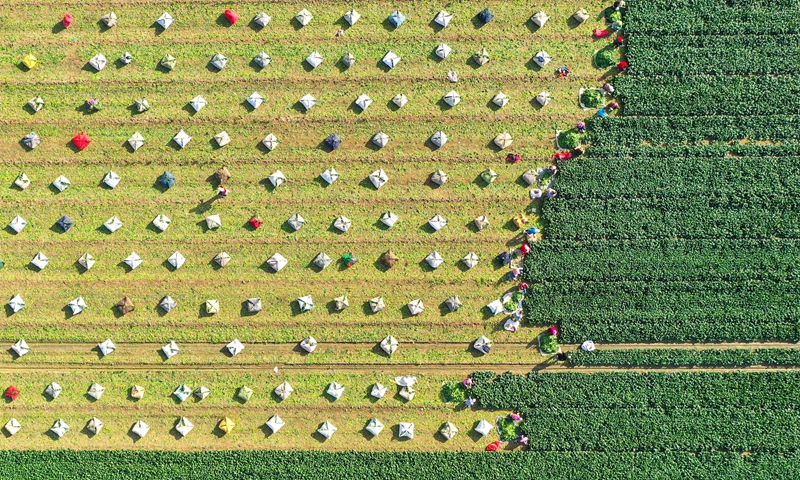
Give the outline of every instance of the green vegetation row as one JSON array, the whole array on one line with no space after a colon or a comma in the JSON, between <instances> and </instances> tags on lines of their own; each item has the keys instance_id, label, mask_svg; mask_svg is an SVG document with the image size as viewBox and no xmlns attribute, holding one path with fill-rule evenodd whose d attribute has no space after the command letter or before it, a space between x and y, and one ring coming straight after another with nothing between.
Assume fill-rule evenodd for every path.
<instances>
[{"instance_id":1,"label":"green vegetation row","mask_svg":"<svg viewBox=\"0 0 800 480\"><path fill-rule=\"evenodd\" d=\"M667 159L675 159L679 161L686 159L698 159L734 157L793 157L800 156L800 143L788 141L777 144L739 143L719 143L700 145L667 145L655 147L647 145L633 146L601 145L592 145L591 149L587 151L584 158L603 159L623 158L634 161L640 158L660 160ZM592 165L583 165L584 162L566 162L559 167L562 172L569 168L588 168L592 169L603 168ZM567 181L574 182L583 180L578 178L561 178L560 183ZM636 166L641 169L641 164ZM670 172L661 172L665 174Z\"/></svg>"},{"instance_id":2,"label":"green vegetation row","mask_svg":"<svg viewBox=\"0 0 800 480\"><path fill-rule=\"evenodd\" d=\"M558 183L563 198L573 199L584 198L612 199L620 197L644 197L661 196L677 198L688 196L723 195L736 196L800 195L800 177L795 170L800 161L800 156L772 156L757 154L761 152L768 153L769 149L756 147L756 156L725 155L733 149L723 147L716 152L683 151L676 148L662 150L644 147L635 151L593 151L591 160L567 162L560 166L560 177ZM636 176L636 181L631 181L632 171Z\"/></svg>"},{"instance_id":3,"label":"green vegetation row","mask_svg":"<svg viewBox=\"0 0 800 480\"><path fill-rule=\"evenodd\" d=\"M628 43L629 49L626 56L631 65L625 75L643 75L647 76L658 75L716 74L735 75L778 74L800 74L800 35L780 35L768 34L756 36L745 36L732 31L727 35L669 35L647 36L635 34L630 36ZM760 105L753 98L746 103L752 106ZM694 108L694 102L688 108ZM616 80L622 80L624 76Z\"/></svg>"},{"instance_id":4,"label":"green vegetation row","mask_svg":"<svg viewBox=\"0 0 800 480\"><path fill-rule=\"evenodd\" d=\"M135 477L195 479L220 478L265 478L293 480L299 478L334 480L342 478L383 480L412 478L420 480L463 479L505 480L509 478L529 478L532 472L536 472L536 478L544 480L564 479L567 471L577 475L612 480L630 478L631 471L654 480L681 478L708 480L729 476L757 480L794 479L800 457L797 453L744 455L720 452L699 454L673 452L665 453L536 452L490 453L456 452L365 452L287 451L227 451L186 453L149 451L61 451L1 451L0 458L4 465L0 478L19 480L54 478L69 480L86 479L87 472L98 471L108 480L125 479Z\"/></svg>"},{"instance_id":5,"label":"green vegetation row","mask_svg":"<svg viewBox=\"0 0 800 480\"><path fill-rule=\"evenodd\" d=\"M618 197L612 200L586 198L570 199L567 195L548 206L542 218L549 222L548 237L552 240L630 239L645 239L671 237L699 239L712 238L743 238L760 239L777 237L800 238L800 224L797 220L800 210L800 198L791 196L735 196L719 195L695 197L687 188L687 197L658 197L630 198Z\"/></svg>"},{"instance_id":6,"label":"green vegetation row","mask_svg":"<svg viewBox=\"0 0 800 480\"><path fill-rule=\"evenodd\" d=\"M626 32L632 36L647 35L657 36L682 35L760 35L764 34L781 35L800 33L800 5L794 0L760 0L756 1L738 0L698 0L677 4L669 0L646 1L637 0L629 2L625 18Z\"/></svg>"},{"instance_id":7,"label":"green vegetation row","mask_svg":"<svg viewBox=\"0 0 800 480\"><path fill-rule=\"evenodd\" d=\"M770 340L800 340L800 297L798 281L780 282L747 280L734 282L713 281L635 282L585 282L544 283L532 285L525 300L527 319L534 324L550 323L560 325L560 341L577 344L588 339L604 342L706 342Z\"/></svg>"},{"instance_id":8,"label":"green vegetation row","mask_svg":"<svg viewBox=\"0 0 800 480\"><path fill-rule=\"evenodd\" d=\"M678 451L701 452L721 451L738 452L776 452L796 451L800 446L800 412L792 409L773 410L756 406L745 408L687 408L665 409L656 408L610 409L589 405L575 408L558 407L528 410L520 429L530 437L529 449L549 451L591 451L614 452L645 451ZM542 432L558 431L558 435L542 435Z\"/></svg>"},{"instance_id":9,"label":"green vegetation row","mask_svg":"<svg viewBox=\"0 0 800 480\"><path fill-rule=\"evenodd\" d=\"M632 410L650 408L666 410L700 408L708 409L759 408L774 410L798 410L797 394L800 390L800 372L795 371L750 373L740 372L687 372L671 373L651 372L643 373L629 372L573 373L546 373L532 372L526 375L481 371L473 374L474 385L471 394L475 395L481 408L490 409L516 410L526 408L547 409L570 408L574 409L587 408Z\"/></svg>"},{"instance_id":10,"label":"green vegetation row","mask_svg":"<svg viewBox=\"0 0 800 480\"><path fill-rule=\"evenodd\" d=\"M696 366L729 367L733 366L774 365L779 366L800 365L800 350L792 349L769 348L765 349L710 349L694 350L675 348L669 349L597 349L591 353L580 350L572 353L570 360L570 365L581 366L652 367L673 367Z\"/></svg>"},{"instance_id":11,"label":"green vegetation row","mask_svg":"<svg viewBox=\"0 0 800 480\"><path fill-rule=\"evenodd\" d=\"M588 118L586 123L593 145L631 147L638 146L644 143L675 146L684 143L696 143L704 140L713 141L727 141L747 139L751 141L768 140L777 141L794 140L800 137L800 123L797 117L790 115L758 116L731 116L715 115L712 122L707 117L666 116L622 116L612 119ZM764 98L763 101L781 102L782 97L770 99ZM649 79L642 79L641 83L647 83ZM691 105L686 105L686 111L690 110Z\"/></svg>"},{"instance_id":12,"label":"green vegetation row","mask_svg":"<svg viewBox=\"0 0 800 480\"><path fill-rule=\"evenodd\" d=\"M644 240L589 240L580 242L564 241L539 242L531 245L535 261L528 262L525 267L526 275L540 282L575 282L660 281L664 282L716 280L730 282L755 280L776 282L800 279L800 241L771 239L761 240L736 240L714 239L696 241L670 238Z\"/></svg>"},{"instance_id":13,"label":"green vegetation row","mask_svg":"<svg viewBox=\"0 0 800 480\"><path fill-rule=\"evenodd\" d=\"M614 83L617 90L617 97L623 106L627 116L646 115L665 116L675 115L694 116L721 115L792 115L800 109L800 84L795 77L790 75L772 76L755 76L683 75L679 77L650 76L643 82L641 78L624 76L615 79Z\"/></svg>"},{"instance_id":14,"label":"green vegetation row","mask_svg":"<svg viewBox=\"0 0 800 480\"><path fill-rule=\"evenodd\" d=\"M800 9L795 1L694 0L677 6L669 0L632 1L624 19L629 36L628 57L634 65L638 54L644 59L643 70L613 79L623 111L612 119L588 118L590 148L585 156L562 165L558 182L559 197L542 208L546 239L526 260L525 276L537 301L526 299L528 320L558 324L562 341L581 342L587 339L605 342L798 339L800 296L793 292L796 268L794 239L800 235L796 138L800 136L794 100L798 92L794 76L767 76L755 67L748 71L742 58L724 59L743 55L753 63L780 64L777 41L760 39L795 28L783 19ZM793 65L795 35L787 39L788 65Z\"/></svg>"}]
</instances>

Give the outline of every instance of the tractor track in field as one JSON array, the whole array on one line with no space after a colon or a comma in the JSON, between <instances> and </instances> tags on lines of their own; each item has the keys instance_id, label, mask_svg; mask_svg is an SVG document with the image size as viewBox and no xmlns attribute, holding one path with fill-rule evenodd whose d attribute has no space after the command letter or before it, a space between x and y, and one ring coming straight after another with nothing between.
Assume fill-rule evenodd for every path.
<instances>
[{"instance_id":1,"label":"tractor track in field","mask_svg":"<svg viewBox=\"0 0 800 480\"><path fill-rule=\"evenodd\" d=\"M245 86L256 83L260 86L278 86L282 88L306 86L340 86L343 80L355 80L364 84L414 84L424 82L442 82L442 74L432 75L379 75L361 75L352 79L335 76L295 76L273 77L266 76L255 78L200 78L196 76L178 77L169 77L169 81L177 86L206 86L211 85L224 87ZM131 87L139 87L160 86L164 83L163 79L116 79L104 78L94 78L58 79L33 81L27 79L8 81L6 86L63 86L88 83L94 86ZM576 75L561 78L555 77L536 77L537 86L562 85L579 86L589 81L597 81L597 76L583 77ZM508 86L530 87L531 74L520 73L492 76L492 81ZM458 85L468 87L473 84L479 85L487 79L480 76L466 76L459 79Z\"/></svg>"},{"instance_id":2,"label":"tractor track in field","mask_svg":"<svg viewBox=\"0 0 800 480\"><path fill-rule=\"evenodd\" d=\"M432 51L439 42L475 42L475 36L461 33L450 33L446 31L415 36L374 38L365 33L347 33L347 46L352 50L362 44L371 44L377 41L391 45L391 49L401 56L401 67L408 57L403 54L405 47L417 45L421 43L429 43ZM134 44L138 47L163 47L163 39L151 34L148 39L138 35L145 31L153 30L141 25L109 35L102 35L104 47L124 47ZM181 45L194 47L203 46L209 47L209 52L214 52L220 45L227 47L239 41L252 41L253 37L249 33L226 37L221 31L218 37L203 37L192 31L185 30L181 32ZM509 33L507 35L489 34L480 34L480 40L492 54L489 46L493 43L530 42L530 35ZM327 34L301 38L303 42L313 42L317 50L332 48L345 51L345 47L339 38ZM17 40L32 48L49 48L65 46L66 42L62 38L35 36ZM554 42L575 41L576 35L565 32L548 32L538 34L536 38L537 42ZM270 46L290 47L298 44L299 39L286 36L274 36L264 40ZM292 59L300 63L304 61L304 55ZM327 65L338 62L339 58L332 58ZM469 57L479 48L474 47L469 52ZM382 55L371 59L378 62L382 59ZM252 66L259 72L262 67ZM250 65L250 58L244 60ZM209 60L213 53L208 54Z\"/></svg>"},{"instance_id":3,"label":"tractor track in field","mask_svg":"<svg viewBox=\"0 0 800 480\"><path fill-rule=\"evenodd\" d=\"M0 362L0 373L28 371L68 372L78 370L107 371L214 371L259 373L270 372L275 368L285 373L343 372L357 374L384 373L409 374L468 374L476 370L489 370L524 374L531 371L592 373L614 371L657 372L743 371L755 372L766 371L799 371L800 366L694 367L576 367L553 362L551 358L538 355L533 343L515 342L496 343L490 356L478 357L473 354L472 361L420 363L416 362L396 363L383 354L375 354L376 362L351 362L306 363L301 360L314 354L303 354L296 343L246 344L244 353L232 359L223 354L225 344L203 343L181 343L181 352L175 361L166 360L158 353L162 345L153 343L118 343L116 353L101 359L94 343L79 343L35 342L31 345L36 354L37 361L25 361L28 357L17 360ZM692 350L715 349L777 348L788 349L800 349L800 344L771 342L767 343L674 344L612 344L598 345L598 349L655 349L680 348ZM401 348L414 349L421 352L457 350L461 352L469 350L471 344L464 342L419 342L402 344ZM335 350L360 348L375 351L375 342L345 342L339 343L318 343L319 353L339 355ZM75 361L48 362L38 361L38 355L75 355ZM506 362L492 363L486 361L500 356L504 359L526 356L526 361L515 363ZM566 350L576 350L578 345L561 345ZM299 361L285 361L287 355L295 356ZM532 354L542 361L529 361ZM148 356L153 363L145 363ZM178 363L188 356L186 363ZM248 362L248 356L257 360Z\"/></svg>"},{"instance_id":4,"label":"tractor track in field","mask_svg":"<svg viewBox=\"0 0 800 480\"><path fill-rule=\"evenodd\" d=\"M664 373L691 372L717 372L726 373L743 371L750 372L800 371L800 366L766 366L730 367L629 367L574 367L550 364L466 364L459 365L447 364L414 364L378 365L369 363L359 364L332 364L302 365L286 364L276 365L281 373L314 373L385 374L397 375L410 374L437 374L468 375L476 371L510 372L517 374L526 374L532 371L551 373L562 373L566 372L579 373L626 372L660 372ZM100 365L78 365L26 364L17 366L0 366L0 373L36 372L65 373L76 371L96 371L115 372L123 370L127 372L153 372L157 371L188 372L264 373L273 371L274 367L254 366L199 365L189 366L118 365L114 366Z\"/></svg>"},{"instance_id":5,"label":"tractor track in field","mask_svg":"<svg viewBox=\"0 0 800 480\"><path fill-rule=\"evenodd\" d=\"M454 156L438 156L434 158L417 154L395 157L394 154L399 152L386 151L379 158L356 155L347 157L337 158L337 165L357 165L366 169L382 167L389 165L416 165L424 163L429 163L433 165L448 164L466 164L473 165L477 162L476 158L461 156L454 152ZM300 155L277 160L264 153L255 154L242 152L236 158L224 159L225 165L232 168L262 168L266 164L277 163L293 166L298 166L319 164L324 165L330 161L317 158L304 158ZM87 167L108 166L107 161L104 157L86 159L76 158L49 158L24 159L25 164L30 165L57 167L73 167L78 166ZM122 157L113 164L118 168L130 166L137 167L146 167L152 165L156 159L162 156L163 152L149 152L151 155L138 155L134 157ZM190 159L184 159L169 163L174 168L199 167L219 168L219 160L211 161L204 157ZM12 159L8 155L0 159L0 164L7 168L19 166L21 162L20 158ZM151 182L147 187L153 187Z\"/></svg>"},{"instance_id":6,"label":"tractor track in field","mask_svg":"<svg viewBox=\"0 0 800 480\"><path fill-rule=\"evenodd\" d=\"M417 132L426 124L435 125L472 124L497 125L503 122L526 125L534 123L541 124L545 122L555 123L567 116L580 118L580 114L540 114L535 112L524 114L494 114L490 117L486 114L473 113L440 115L436 114L414 115L399 115L381 114L365 117L354 116L332 117L308 117L301 114L287 114L268 117L248 117L245 112L235 116L216 117L210 116L189 116L182 118L151 117L143 118L132 116L128 117L106 118L98 117L81 119L80 124L86 127L133 126L145 127L178 126L219 126L222 121L229 126L244 126L249 129L274 127L276 125L291 123L317 126L334 123L338 126L344 125L379 124L389 125L394 128L401 126ZM24 125L26 128L38 126L73 126L78 122L73 118L31 118L29 119L0 119L0 126ZM166 131L163 136L170 142L174 133ZM270 132L264 129L264 135ZM312 144L318 145L319 141Z\"/></svg>"},{"instance_id":7,"label":"tractor track in field","mask_svg":"<svg viewBox=\"0 0 800 480\"><path fill-rule=\"evenodd\" d=\"M384 197L380 200L395 202L400 205L412 205L416 206L420 204L439 205L458 205L464 203L485 207L497 207L498 202L516 201L521 197L526 197L527 192L520 188L515 188L502 191L490 197L478 198L474 195L468 198L409 196L401 198ZM149 202L129 197L119 197L82 202L83 207L107 207L131 204L142 205L151 204L156 205L160 208L177 207L195 210L215 200L210 192L208 199L196 199L188 200L184 198L153 199ZM29 206L42 204L50 206L59 204L48 197L18 199L3 202L3 206ZM374 199L344 195L336 198L337 205L359 205L365 203L372 203ZM297 205L297 199L289 198L284 199L276 198L269 198L269 207L285 207ZM303 206L325 206L330 208L330 198L310 198L303 201ZM403 186L417 185L422 182L409 183L396 185ZM69 204L72 199L62 200L62 204ZM265 198L251 198L243 200L265 200ZM203 213L197 213L198 218L202 217ZM337 217L333 215L331 222ZM264 194L268 193L265 189Z\"/></svg>"}]
</instances>

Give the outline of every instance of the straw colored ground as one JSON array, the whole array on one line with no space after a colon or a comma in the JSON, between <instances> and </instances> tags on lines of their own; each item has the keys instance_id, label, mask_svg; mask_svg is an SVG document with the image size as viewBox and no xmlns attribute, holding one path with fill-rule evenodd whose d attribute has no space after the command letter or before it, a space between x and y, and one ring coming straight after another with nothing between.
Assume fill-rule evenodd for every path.
<instances>
[{"instance_id":1,"label":"straw colored ground","mask_svg":"<svg viewBox=\"0 0 800 480\"><path fill-rule=\"evenodd\" d=\"M482 307L512 287L490 259L521 239L509 220L528 204L521 173L547 163L556 132L586 116L577 105L577 89L598 84L605 73L591 67L591 54L601 46L590 38L604 2L585 2L548 2L534 7L523 2L454 2L445 8L456 17L446 30L430 25L439 3L241 2L232 5L213 2L7 3L0 33L1 100L0 186L0 222L22 215L30 224L20 235L2 231L0 292L8 298L19 292L28 303L27 309L2 319L0 338L9 344L22 336L35 347L30 359L47 370L3 375L2 381L22 387L23 396L6 407L25 427L0 448L321 448L314 426L328 418L341 429L324 449L482 449L485 443L465 434L477 420L495 413L452 410L437 397L441 381L461 379L460 370L449 374L447 365L537 363L540 357L529 345L539 330L525 328L513 335L502 330L500 317L488 317ZM255 371L150 372L139 369L85 373L79 367L84 355L36 353L36 342L80 342L79 350L110 337L121 344L117 356L125 358L125 341L160 345L170 341L225 343L237 337L247 344L278 342L280 355L269 360L300 364L405 364L396 374L415 374L414 364L441 365L439 373L422 376L419 396L406 406L394 398L374 404L363 397L377 374L296 373L292 380L307 392L300 403L276 404L267 394L284 376ZM391 427L399 421L415 421L420 437L403 443L389 435L366 441L360 428L374 415ZM208 402L174 405L168 394L181 383L220 385ZM351 251L361 260L353 268L316 271L310 262L322 250L335 259ZM507 130L524 162L509 166L490 140ZM231 169L230 197L216 202L209 176L222 165ZM184 440L174 440L169 429L184 409L199 428ZM480 334L490 336L498 345L490 357L476 358L467 348ZM46 429L60 416L75 428L62 441L43 441ZM396 360L377 354L373 346L389 333L402 343ZM333 404L319 396L332 379L347 385L351 395ZM340 38L333 37L343 13L353 6L363 17ZM92 415L106 421L107 430L94 440L78 432ZM232 400L235 386L250 384L262 398L241 406ZM220 415L231 415L242 427L223 439L213 427ZM432 434L449 419L465 433L447 444ZM126 430L140 417L154 427L146 439L134 443ZM276 436L266 437L262 423L277 412L290 424ZM318 353L302 357L293 347L308 334L323 342ZM101 401L91 403L82 395L94 380L111 387ZM53 379L65 386L65 395L49 403L39 393ZM145 400L131 404L125 389L135 383L150 383ZM68 140L84 129L94 141L84 152L75 152ZM376 191L365 180L378 167L388 172L389 184ZM281 273L270 273L264 262L277 251L290 261ZM176 187L164 192L153 184L165 169L178 176ZM125 295L136 302L135 313L116 316L111 307ZM263 298L264 311L245 316L241 302L254 295ZM397 7L410 18L401 28L392 31L384 20ZM78 316L67 316L64 305L82 295L90 307ZM85 63L100 51L111 61L105 70L95 74ZM184 268L171 272L164 261L177 249L188 259ZM41 250L52 259L45 270L37 273L26 265ZM26 152L19 139L32 130L43 138L39 148ZM324 187L317 175L332 165L341 173L340 181ZM398 67L387 72L379 62L388 49L403 57ZM342 313L330 313L328 301L347 294L352 307ZM326 152L319 144L333 131L344 139L338 151ZM399 214L400 222L388 231L376 222L386 209ZM164 316L155 306L165 294L178 300L178 309ZM386 311L368 315L364 302L379 295L386 299ZM266 28L257 31L248 21L263 9L274 18ZM592 12L593 19L578 27L567 19L581 6ZM166 232L158 234L149 222L163 212L174 222ZM353 220L352 230L338 235L330 226L339 214ZM433 272L422 261L433 249L440 252L446 263ZM138 130L148 143L135 153L126 148L125 140ZM302 29L290 19L302 8L309 8L315 19ZM104 32L96 21L113 8L121 21ZM449 183L433 189L427 177L439 167L449 175ZM279 168L289 181L277 189L267 188L266 177ZM312 294L317 308L299 315L294 299ZM388 271L376 261L389 248L402 260ZM96 267L83 273L75 262L86 251L97 257ZM178 150L170 140L182 128L194 138L184 150ZM155 67L165 53L177 57L177 68L168 74ZM496 20L480 28L473 18L485 6L495 12ZM224 71L216 72L207 62L219 51L231 59ZM403 305L419 297L426 305L426 312L412 318ZM368 141L379 130L392 137L387 147L377 151ZM32 186L23 192L9 186L20 171L31 177ZM52 227L61 215L73 217L75 227L63 235ZM134 250L145 262L129 273L120 262ZM528 19L540 7L552 18L538 31ZM292 234L284 221L299 212L309 224ZM272 56L272 64L260 71L250 61L262 49ZM427 139L437 130L446 131L451 141L435 150ZM207 317L200 308L207 298L221 301L221 313ZM466 271L458 260L472 250L482 259L477 267ZM152 23L167 10L177 21L162 33ZM123 177L114 191L99 185L110 169ZM41 64L29 72L18 67L22 55L32 52ZM219 18L225 8L235 8L243 19L233 27ZM311 72L302 60L316 49L326 61ZM209 232L201 225L208 214L220 214L224 226ZM74 185L58 194L48 184L63 173ZM256 90L267 99L258 110L247 109L245 99ZM296 101L310 92L320 103L303 114ZM79 106L95 96L105 109L90 116ZM465 306L446 315L441 303L456 294ZM435 60L432 50L442 41L454 49L446 60ZM101 225L116 214L126 226L110 235ZM436 213L450 224L435 234L425 224ZM199 367L233 362L222 355L199 357ZM440 98L454 88L464 100L448 109ZM133 114L130 105L145 96L153 108L144 114ZM488 167L500 174L494 185L483 185L478 175ZM34 114L23 105L35 95L45 100L44 110ZM282 142L272 153L258 144L270 132ZM215 269L211 261L220 250L233 256L228 266ZM485 47L492 60L480 68L469 57ZM544 49L554 61L542 70L531 58ZM352 102L364 92L375 102L363 113ZM193 114L187 102L201 94L210 104ZM244 224L254 213L266 220L261 230L249 230ZM548 89L554 102L538 109L533 97ZM567 63L574 71L567 79L555 79L554 68ZM212 135L225 130L232 144L217 149ZM477 233L470 221L485 214L492 225ZM67 31L56 26L67 10L77 19ZM511 99L501 110L489 102L501 90ZM392 106L390 99L402 91L410 100L401 110ZM346 71L337 60L349 51L358 58ZM112 63L126 50L135 58L130 66ZM141 362L161 361L153 347ZM460 82L451 85L444 76L454 69ZM354 347L337 348L337 342L363 342Z\"/></svg>"}]
</instances>

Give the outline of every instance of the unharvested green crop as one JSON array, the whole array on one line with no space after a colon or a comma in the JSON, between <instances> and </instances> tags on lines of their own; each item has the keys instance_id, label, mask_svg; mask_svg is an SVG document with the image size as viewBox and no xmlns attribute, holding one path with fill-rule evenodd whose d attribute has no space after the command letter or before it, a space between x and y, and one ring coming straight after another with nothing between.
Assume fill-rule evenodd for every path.
<instances>
[{"instance_id":1,"label":"unharvested green crop","mask_svg":"<svg viewBox=\"0 0 800 480\"><path fill-rule=\"evenodd\" d=\"M610 365L622 367L643 367L718 366L785 365L800 365L800 350L774 348L776 349L704 349L700 350L678 349L628 349L624 350L600 349L590 352L579 350L572 354L570 361L571 365L587 366Z\"/></svg>"},{"instance_id":2,"label":"unharvested green crop","mask_svg":"<svg viewBox=\"0 0 800 480\"><path fill-rule=\"evenodd\" d=\"M728 476L740 478L794 478L800 455L794 453L741 455L737 453L636 452L632 453L576 452L510 452L501 454L481 452L409 452L246 451L194 452L190 453L145 451L78 451L61 450L57 451L0 451L4 478L58 478L66 480L85 479L87 471L102 471L105 479L118 480L139 477L196 479L255 476L283 480L302 478L411 478L427 480L480 478L486 480L506 480L510 478L528 478L534 471L538 480L563 480L565 471L579 471L583 475L610 480L628 479L633 471L654 477L712 480Z\"/></svg>"}]
</instances>

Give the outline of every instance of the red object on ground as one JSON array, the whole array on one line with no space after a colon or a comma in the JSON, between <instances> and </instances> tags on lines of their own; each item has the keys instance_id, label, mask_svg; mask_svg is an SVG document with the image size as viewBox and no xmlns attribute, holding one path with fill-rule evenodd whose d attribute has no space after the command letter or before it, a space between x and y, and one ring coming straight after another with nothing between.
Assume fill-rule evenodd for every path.
<instances>
[{"instance_id":1,"label":"red object on ground","mask_svg":"<svg viewBox=\"0 0 800 480\"><path fill-rule=\"evenodd\" d=\"M64 28L68 28L73 22L74 18L70 13L66 13L68 14L65 14L62 20L62 25L63 23Z\"/></svg>"},{"instance_id":2,"label":"red object on ground","mask_svg":"<svg viewBox=\"0 0 800 480\"><path fill-rule=\"evenodd\" d=\"M232 10L228 9L224 10L224 15L231 25L235 24L239 19L240 18L239 14Z\"/></svg>"},{"instance_id":3,"label":"red object on ground","mask_svg":"<svg viewBox=\"0 0 800 480\"><path fill-rule=\"evenodd\" d=\"M521 155L517 153L509 153L506 158L507 161L511 163L516 163L520 161L521 159Z\"/></svg>"},{"instance_id":4,"label":"red object on ground","mask_svg":"<svg viewBox=\"0 0 800 480\"><path fill-rule=\"evenodd\" d=\"M552 158L555 160L559 160L564 161L568 160L572 158L572 152L567 150L565 150L554 153Z\"/></svg>"},{"instance_id":5,"label":"red object on ground","mask_svg":"<svg viewBox=\"0 0 800 480\"><path fill-rule=\"evenodd\" d=\"M553 326L550 326L548 330L549 334L554 336L558 336L558 331L557 327Z\"/></svg>"},{"instance_id":6,"label":"red object on ground","mask_svg":"<svg viewBox=\"0 0 800 480\"><path fill-rule=\"evenodd\" d=\"M20 393L19 389L12 385L7 388L7 389L4 394L5 397L10 399L12 401L17 399Z\"/></svg>"},{"instance_id":7,"label":"red object on ground","mask_svg":"<svg viewBox=\"0 0 800 480\"><path fill-rule=\"evenodd\" d=\"M600 38L608 36L610 32L609 31L608 29L604 30L601 30L596 28L593 30L593 34L594 38Z\"/></svg>"},{"instance_id":8,"label":"red object on ground","mask_svg":"<svg viewBox=\"0 0 800 480\"><path fill-rule=\"evenodd\" d=\"M88 147L91 142L90 138L88 136L84 130L71 139L73 144L81 151Z\"/></svg>"},{"instance_id":9,"label":"red object on ground","mask_svg":"<svg viewBox=\"0 0 800 480\"><path fill-rule=\"evenodd\" d=\"M628 67L628 63L627 61L623 61L619 63L618 62L617 68L619 71L623 71Z\"/></svg>"},{"instance_id":10,"label":"red object on ground","mask_svg":"<svg viewBox=\"0 0 800 480\"><path fill-rule=\"evenodd\" d=\"M487 446L485 450L489 452L499 451L500 443L499 441L494 441L496 442L493 442L488 445Z\"/></svg>"},{"instance_id":11,"label":"red object on ground","mask_svg":"<svg viewBox=\"0 0 800 480\"><path fill-rule=\"evenodd\" d=\"M263 220L254 216L249 220L250 225L255 229L257 229L263 225Z\"/></svg>"}]
</instances>

